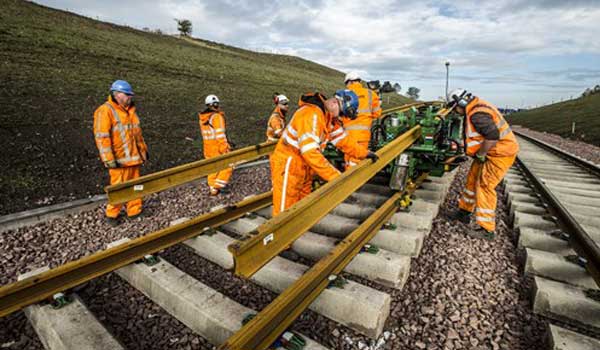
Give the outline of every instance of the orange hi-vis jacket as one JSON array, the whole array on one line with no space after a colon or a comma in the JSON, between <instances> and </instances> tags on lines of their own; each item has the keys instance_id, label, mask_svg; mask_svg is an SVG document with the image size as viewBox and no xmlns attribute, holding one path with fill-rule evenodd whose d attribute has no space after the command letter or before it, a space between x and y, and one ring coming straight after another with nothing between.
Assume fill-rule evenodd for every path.
<instances>
[{"instance_id":1,"label":"orange hi-vis jacket","mask_svg":"<svg viewBox=\"0 0 600 350\"><path fill-rule=\"evenodd\" d=\"M94 132L96 144L99 151L102 162L115 161L120 166L125 167L134 166L142 164L147 157L147 147L143 138L140 126L140 122L134 106L124 109L109 96L108 100L104 104L97 108L94 114Z\"/></svg>"},{"instance_id":2,"label":"orange hi-vis jacket","mask_svg":"<svg viewBox=\"0 0 600 350\"><path fill-rule=\"evenodd\" d=\"M380 99L376 92L362 86L361 82L355 82L347 85L347 89L351 90L357 94L359 100L359 104L357 112L357 117L353 120L347 118L343 118L344 129L349 132L356 141L360 143L368 143L370 139L370 130L373 119L381 117L382 112Z\"/></svg>"},{"instance_id":3,"label":"orange hi-vis jacket","mask_svg":"<svg viewBox=\"0 0 600 350\"><path fill-rule=\"evenodd\" d=\"M266 135L268 141L277 141L281 136L283 132L285 125L285 117L279 106L276 106L268 120Z\"/></svg>"},{"instance_id":4,"label":"orange hi-vis jacket","mask_svg":"<svg viewBox=\"0 0 600 350\"><path fill-rule=\"evenodd\" d=\"M310 166L315 172L319 176L328 182L336 177L341 173L322 155L321 151L324 150L328 142L332 143L338 149L357 158L364 159L369 151L357 145L355 140L348 136L341 124L333 121L329 113L324 113L318 106L301 101L299 101L299 108L284 131L282 137L275 150L275 153L282 153L300 158Z\"/></svg>"},{"instance_id":5,"label":"orange hi-vis jacket","mask_svg":"<svg viewBox=\"0 0 600 350\"><path fill-rule=\"evenodd\" d=\"M476 97L466 107L465 133L466 155L474 156L480 148L483 141L485 140L483 136L476 131L470 118L477 113L484 113L490 115L498 130L499 134L499 139L497 143L493 148L489 150L487 155L491 157L501 157L512 156L518 153L519 147L515 137L510 127L500 112L492 104Z\"/></svg>"},{"instance_id":6,"label":"orange hi-vis jacket","mask_svg":"<svg viewBox=\"0 0 600 350\"><path fill-rule=\"evenodd\" d=\"M285 129L270 159L273 190L273 216L277 215L311 193L313 174L319 175L324 180L329 181L339 176L340 172L325 158L321 152L329 142L346 153L350 154L359 159L363 159L367 156L368 150L358 145L344 130L338 120L334 121L331 115L325 112L317 105L305 102L301 98L298 109ZM312 95L311 98L322 98L318 95Z\"/></svg>"},{"instance_id":7,"label":"orange hi-vis jacket","mask_svg":"<svg viewBox=\"0 0 600 350\"><path fill-rule=\"evenodd\" d=\"M224 113L221 111L216 111L206 110L199 114L199 121L203 142L204 156L207 158L214 157L229 152L229 146L226 135L226 129Z\"/></svg>"}]
</instances>

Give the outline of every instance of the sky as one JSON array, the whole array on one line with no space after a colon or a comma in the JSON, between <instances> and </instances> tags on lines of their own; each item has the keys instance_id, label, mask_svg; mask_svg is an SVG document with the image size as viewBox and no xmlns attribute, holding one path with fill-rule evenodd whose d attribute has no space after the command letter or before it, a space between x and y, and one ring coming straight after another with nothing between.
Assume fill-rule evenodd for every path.
<instances>
[{"instance_id":1,"label":"sky","mask_svg":"<svg viewBox=\"0 0 600 350\"><path fill-rule=\"evenodd\" d=\"M434 99L445 94L446 62L449 62L449 87L466 89L500 107L518 108L539 106L579 96L587 88L600 84L600 0L565 0L425 1L361 0L327 1L299 0L250 1L224 0L108 0L98 1L76 0L44 0L35 2L51 7L70 11L96 19L137 28L159 29L168 34L178 33L174 18L189 19L193 25L192 36L258 51L299 56L345 72L357 71L364 80L378 79L398 82L405 93L410 85L421 89L421 99Z\"/></svg>"}]
</instances>

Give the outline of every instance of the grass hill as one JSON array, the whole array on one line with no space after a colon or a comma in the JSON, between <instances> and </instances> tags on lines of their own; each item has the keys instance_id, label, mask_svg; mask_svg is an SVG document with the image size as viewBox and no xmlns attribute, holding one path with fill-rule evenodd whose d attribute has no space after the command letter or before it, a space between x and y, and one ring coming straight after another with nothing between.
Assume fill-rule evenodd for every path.
<instances>
[{"instance_id":1,"label":"grass hill","mask_svg":"<svg viewBox=\"0 0 600 350\"><path fill-rule=\"evenodd\" d=\"M557 134L563 137L575 138L590 143L600 146L600 93L550 105L509 115L507 118L511 124L520 125L534 130ZM575 135L571 135L572 121L576 122L576 130Z\"/></svg>"},{"instance_id":2,"label":"grass hill","mask_svg":"<svg viewBox=\"0 0 600 350\"><path fill-rule=\"evenodd\" d=\"M315 89L330 94L342 86L343 73L297 57L258 53L198 39L185 39L146 32L95 20L23 1L4 0L0 17L0 102L2 109L0 116L0 137L4 146L0 156L0 215L37 206L99 193L107 182L106 172L99 161L92 134L93 110L106 100L110 83L116 79L126 79L133 85L144 136L150 148L151 162L142 172L146 173L200 159L202 155L197 116L205 95L212 93L218 95L227 116L228 134L238 147L263 141L266 120L272 108L272 92L279 91L296 101L301 93ZM406 100L396 95L392 97L391 104L398 104Z\"/></svg>"}]
</instances>

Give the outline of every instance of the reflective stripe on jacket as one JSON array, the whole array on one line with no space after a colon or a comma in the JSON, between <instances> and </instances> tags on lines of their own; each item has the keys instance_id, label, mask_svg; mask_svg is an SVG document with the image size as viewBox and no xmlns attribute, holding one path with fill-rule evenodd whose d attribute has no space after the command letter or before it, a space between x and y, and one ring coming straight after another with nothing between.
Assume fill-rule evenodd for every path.
<instances>
[{"instance_id":1,"label":"reflective stripe on jacket","mask_svg":"<svg viewBox=\"0 0 600 350\"><path fill-rule=\"evenodd\" d=\"M499 135L498 143L488 152L488 156L511 156L517 154L519 148L515 137L510 127L500 112L494 106L487 102L476 97L466 106L465 135L465 143L467 155L474 156L480 148L482 143L486 139L476 131L471 120L472 116L478 113L484 113L490 116L498 129Z\"/></svg>"},{"instance_id":2,"label":"reflective stripe on jacket","mask_svg":"<svg viewBox=\"0 0 600 350\"><path fill-rule=\"evenodd\" d=\"M370 132L372 121L380 117L382 112L380 99L376 92L362 86L361 82L355 82L347 85L347 88L357 94L359 101L359 105L357 111L357 117L352 120L348 118L344 118L342 119L345 130L350 131L353 137L359 142L368 142L370 138Z\"/></svg>"},{"instance_id":3,"label":"reflective stripe on jacket","mask_svg":"<svg viewBox=\"0 0 600 350\"><path fill-rule=\"evenodd\" d=\"M285 118L279 106L277 106L273 111L268 121L267 126L266 136L268 141L277 141L282 135L285 125Z\"/></svg>"},{"instance_id":4,"label":"reflective stripe on jacket","mask_svg":"<svg viewBox=\"0 0 600 350\"><path fill-rule=\"evenodd\" d=\"M143 138L138 117L134 106L125 109L112 100L112 97L109 96L108 100L94 111L94 134L96 143L102 162L115 161L122 166L133 166L142 164L146 157L147 147Z\"/></svg>"}]
</instances>

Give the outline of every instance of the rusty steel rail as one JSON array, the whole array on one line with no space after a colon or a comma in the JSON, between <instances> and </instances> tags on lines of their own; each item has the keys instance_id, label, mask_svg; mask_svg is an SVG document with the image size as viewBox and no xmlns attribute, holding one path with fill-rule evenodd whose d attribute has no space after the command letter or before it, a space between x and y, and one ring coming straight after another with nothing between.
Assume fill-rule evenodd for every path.
<instances>
[{"instance_id":1,"label":"rusty steel rail","mask_svg":"<svg viewBox=\"0 0 600 350\"><path fill-rule=\"evenodd\" d=\"M378 151L379 160L372 164L370 160L363 160L356 166L349 169L337 178L323 186L279 215L266 222L250 233L250 237L245 240L232 243L228 248L234 258L236 275L250 277L263 266L288 247L305 232L346 198L360 187L395 158L421 137L421 126L416 126L388 144Z\"/></svg>"},{"instance_id":2,"label":"rusty steel rail","mask_svg":"<svg viewBox=\"0 0 600 350\"><path fill-rule=\"evenodd\" d=\"M203 177L209 174L264 156L269 155L275 148L276 142L267 142L233 151L220 156L201 160L167 169L157 172L142 176L136 179L105 187L109 204L117 204L122 203L168 189Z\"/></svg>"},{"instance_id":3,"label":"rusty steel rail","mask_svg":"<svg viewBox=\"0 0 600 350\"><path fill-rule=\"evenodd\" d=\"M397 192L391 197L357 228L338 244L334 248L328 255L323 258L290 286L273 301L232 336L218 349L222 350L242 350L246 349L263 350L268 349L276 340L320 294L330 284L330 277L335 279L350 262L399 208L401 199L413 192L428 175L424 174L413 183L408 186L406 192Z\"/></svg>"},{"instance_id":4,"label":"rusty steel rail","mask_svg":"<svg viewBox=\"0 0 600 350\"><path fill-rule=\"evenodd\" d=\"M69 289L141 259L147 255L152 254L203 233L209 228L217 227L242 216L249 212L255 211L269 205L272 199L272 192L267 192L247 198L233 205L215 210L192 219L186 222L163 229L96 253L28 278L0 288L0 318L24 307L51 297L56 293Z\"/></svg>"}]
</instances>

